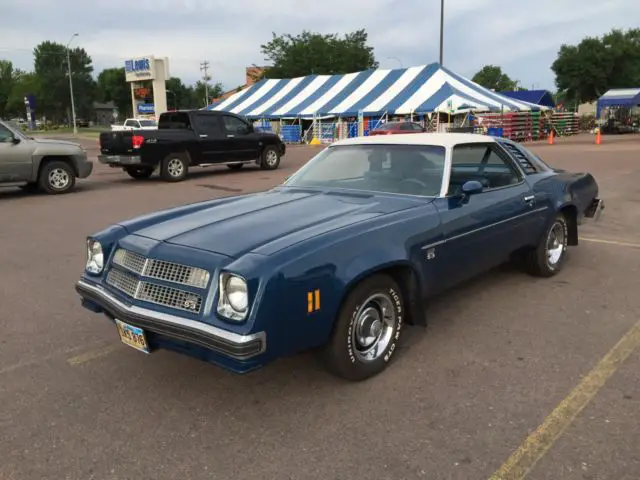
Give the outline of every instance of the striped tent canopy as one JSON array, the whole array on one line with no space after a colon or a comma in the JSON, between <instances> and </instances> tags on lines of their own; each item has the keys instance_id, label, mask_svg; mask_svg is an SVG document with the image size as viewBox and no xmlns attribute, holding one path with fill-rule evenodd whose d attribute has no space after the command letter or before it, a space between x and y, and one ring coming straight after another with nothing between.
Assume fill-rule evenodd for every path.
<instances>
[{"instance_id":1,"label":"striped tent canopy","mask_svg":"<svg viewBox=\"0 0 640 480\"><path fill-rule=\"evenodd\" d=\"M290 79L264 79L207 108L213 110L230 112L250 118L311 118L315 116L330 116L341 117L356 116L361 112L364 116L417 114L455 111L462 108L483 111L520 111L543 110L548 108L508 97L485 88L441 66L437 63L402 69L374 69L342 75L312 75Z\"/></svg>"}]
</instances>

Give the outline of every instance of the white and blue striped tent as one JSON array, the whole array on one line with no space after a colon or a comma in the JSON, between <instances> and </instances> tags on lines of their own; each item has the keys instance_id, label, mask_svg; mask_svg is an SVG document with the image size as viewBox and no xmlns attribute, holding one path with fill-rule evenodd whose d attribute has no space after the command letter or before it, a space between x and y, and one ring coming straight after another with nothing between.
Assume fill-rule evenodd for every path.
<instances>
[{"instance_id":1,"label":"white and blue striped tent","mask_svg":"<svg viewBox=\"0 0 640 480\"><path fill-rule=\"evenodd\" d=\"M213 110L230 112L250 118L311 118L315 116L340 117L357 116L360 112L365 116L418 114L455 111L463 108L481 111L520 111L543 110L548 108L501 95L452 72L436 63L402 69L376 69L341 75L312 75L290 79L264 79L209 107Z\"/></svg>"}]
</instances>

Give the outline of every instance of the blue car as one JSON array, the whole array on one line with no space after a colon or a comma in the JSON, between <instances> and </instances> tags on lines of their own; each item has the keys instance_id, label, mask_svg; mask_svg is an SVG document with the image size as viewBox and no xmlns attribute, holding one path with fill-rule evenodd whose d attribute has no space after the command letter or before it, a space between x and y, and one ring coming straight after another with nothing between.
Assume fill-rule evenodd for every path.
<instances>
[{"instance_id":1,"label":"blue car","mask_svg":"<svg viewBox=\"0 0 640 480\"><path fill-rule=\"evenodd\" d=\"M567 248L578 244L578 226L584 218L598 219L604 206L595 180L589 173L572 173L551 168L529 150L509 140L474 134L426 134L362 137L340 141L323 150L281 185L266 192L217 199L169 209L118 223L88 238L86 268L76 286L84 307L113 321L122 342L146 353L167 348L239 373L249 372L279 357L310 349L316 350L329 371L348 380L362 380L381 372L392 358L406 324L425 325L424 300L510 259L535 276L549 277L558 273L565 264Z\"/></svg>"}]
</instances>

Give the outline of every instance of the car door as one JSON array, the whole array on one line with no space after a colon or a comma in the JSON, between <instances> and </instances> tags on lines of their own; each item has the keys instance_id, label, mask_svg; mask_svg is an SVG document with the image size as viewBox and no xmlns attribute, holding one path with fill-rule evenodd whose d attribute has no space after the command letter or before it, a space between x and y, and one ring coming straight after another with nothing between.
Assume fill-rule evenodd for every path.
<instances>
[{"instance_id":1,"label":"car door","mask_svg":"<svg viewBox=\"0 0 640 480\"><path fill-rule=\"evenodd\" d=\"M532 214L535 210L530 186L525 181L523 172L494 142L461 144L452 149L448 195L435 203L440 213L443 231L443 241L434 248L434 254L446 260L440 264L447 270L442 272L443 287L460 282L498 265L508 258L510 253L526 244L529 239L528 234L529 223L536 221ZM464 183L475 179L485 186L481 192L465 196L460 189Z\"/></svg>"},{"instance_id":2,"label":"car door","mask_svg":"<svg viewBox=\"0 0 640 480\"><path fill-rule=\"evenodd\" d=\"M200 159L199 163L205 164L208 163L218 163L226 161L226 142L225 135L219 115L208 113L200 113L195 116L199 147Z\"/></svg>"},{"instance_id":3,"label":"car door","mask_svg":"<svg viewBox=\"0 0 640 480\"><path fill-rule=\"evenodd\" d=\"M227 161L251 161L257 158L258 152L257 137L252 126L243 120L235 116L222 114L222 119L225 136L225 148Z\"/></svg>"},{"instance_id":4,"label":"car door","mask_svg":"<svg viewBox=\"0 0 640 480\"><path fill-rule=\"evenodd\" d=\"M0 183L15 182L21 182L30 180L33 168L33 160L32 155L33 149L31 144L26 138L17 137L5 126L0 124ZM18 142L14 142L14 138L17 138Z\"/></svg>"}]
</instances>

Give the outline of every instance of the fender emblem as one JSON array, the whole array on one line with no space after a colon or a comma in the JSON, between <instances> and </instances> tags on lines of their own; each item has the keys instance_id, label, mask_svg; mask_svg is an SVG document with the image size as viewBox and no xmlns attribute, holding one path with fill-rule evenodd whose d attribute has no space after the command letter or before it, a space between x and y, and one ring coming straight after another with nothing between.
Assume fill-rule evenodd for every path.
<instances>
[{"instance_id":1,"label":"fender emblem","mask_svg":"<svg viewBox=\"0 0 640 480\"><path fill-rule=\"evenodd\" d=\"M428 248L426 251L426 258L427 260L431 260L435 258L436 254L435 253L435 248Z\"/></svg>"}]
</instances>

